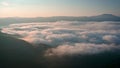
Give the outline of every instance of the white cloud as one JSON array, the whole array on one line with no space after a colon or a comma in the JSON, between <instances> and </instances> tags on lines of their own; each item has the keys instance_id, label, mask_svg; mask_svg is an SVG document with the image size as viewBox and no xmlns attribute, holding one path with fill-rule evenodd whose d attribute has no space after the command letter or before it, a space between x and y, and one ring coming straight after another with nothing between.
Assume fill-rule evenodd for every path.
<instances>
[{"instance_id":1,"label":"white cloud","mask_svg":"<svg viewBox=\"0 0 120 68\"><path fill-rule=\"evenodd\" d=\"M104 38L103 39L109 42L114 43L119 42L120 40L120 38L114 35L106 35L102 37Z\"/></svg>"},{"instance_id":2,"label":"white cloud","mask_svg":"<svg viewBox=\"0 0 120 68\"><path fill-rule=\"evenodd\" d=\"M120 44L120 25L117 25L115 24L120 22L78 22L74 21L76 22L50 22L32 23L26 23L16 24L12 24L6 27L2 28L2 32L10 34L20 36L17 38L19 38L35 45L44 44L51 46L55 46L56 48L51 49L53 54L57 52L63 53L65 54L81 53L96 53L101 52L105 50L110 50L113 46L113 48L118 46L115 46ZM84 43L85 44L80 44L82 43ZM65 46L60 46L63 45ZM62 52L60 51L63 50ZM77 44L78 42L79 44ZM71 52L68 52L69 51Z\"/></svg>"},{"instance_id":3,"label":"white cloud","mask_svg":"<svg viewBox=\"0 0 120 68\"><path fill-rule=\"evenodd\" d=\"M85 23L87 22L51 22L53 23L45 22L47 23L43 22L45 23L28 23L16 24L12 24L2 29L2 32L14 35L20 35L22 39L27 41L31 43L37 44L44 43L40 41L44 41L46 43L44 44L55 45L60 45L66 43L73 43L71 44L84 42L89 43L99 43L103 44L105 41L105 40L110 42L111 43L116 43L119 41L113 42L116 40L112 40L116 38L105 36L107 35L111 35L117 37L118 40L120 37L120 36L117 35L120 33L119 27L120 27L119 25L117 25L113 24L104 22L98 22L100 23L96 22L90 23L91 22Z\"/></svg>"},{"instance_id":4,"label":"white cloud","mask_svg":"<svg viewBox=\"0 0 120 68\"><path fill-rule=\"evenodd\" d=\"M82 54L83 55L84 54L88 55L89 54L94 54L103 52L112 50L116 49L120 49L120 48L117 47L113 45L109 45L109 46L105 44L92 44L80 43L76 43L73 45L66 45L68 44L57 46L59 47L49 49L47 50L45 56L58 56L69 55Z\"/></svg>"}]
</instances>

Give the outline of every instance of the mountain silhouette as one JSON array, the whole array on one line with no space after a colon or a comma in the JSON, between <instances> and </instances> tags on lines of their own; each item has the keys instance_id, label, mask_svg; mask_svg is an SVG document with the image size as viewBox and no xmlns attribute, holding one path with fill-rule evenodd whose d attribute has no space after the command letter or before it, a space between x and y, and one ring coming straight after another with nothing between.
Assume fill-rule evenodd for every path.
<instances>
[{"instance_id":1,"label":"mountain silhouette","mask_svg":"<svg viewBox=\"0 0 120 68\"><path fill-rule=\"evenodd\" d=\"M97 21L120 21L120 17L110 14L104 14L96 16L88 17L90 20Z\"/></svg>"},{"instance_id":2,"label":"mountain silhouette","mask_svg":"<svg viewBox=\"0 0 120 68\"><path fill-rule=\"evenodd\" d=\"M63 21L120 21L120 17L118 16L117 16L110 14L101 14L103 15L91 16L88 17L86 16L75 17L71 16L61 16L47 17L42 17L30 18L16 17L1 18L0 19L0 23L1 25L0 26L2 26L14 23L26 23L39 22L50 22Z\"/></svg>"},{"instance_id":3,"label":"mountain silhouette","mask_svg":"<svg viewBox=\"0 0 120 68\"><path fill-rule=\"evenodd\" d=\"M28 65L26 64L29 64L33 62L35 56L34 49L31 44L28 43L22 40L17 39L6 34L0 32L0 68L16 68L16 66L23 66L21 65L26 66Z\"/></svg>"},{"instance_id":4,"label":"mountain silhouette","mask_svg":"<svg viewBox=\"0 0 120 68\"><path fill-rule=\"evenodd\" d=\"M40 45L36 47L31 44L28 43L22 40L16 38L10 35L0 32L0 68L34 68L35 66L41 68L42 65L43 67L43 64L38 64L38 58L40 61L40 63L44 63L45 61L43 53L43 50L45 50L49 47L48 46L43 44L38 44Z\"/></svg>"}]
</instances>

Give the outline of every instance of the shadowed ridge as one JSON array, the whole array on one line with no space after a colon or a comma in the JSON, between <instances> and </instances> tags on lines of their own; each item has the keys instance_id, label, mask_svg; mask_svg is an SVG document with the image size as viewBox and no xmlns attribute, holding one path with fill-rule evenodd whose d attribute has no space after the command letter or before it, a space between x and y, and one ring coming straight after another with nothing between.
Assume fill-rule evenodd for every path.
<instances>
[{"instance_id":1,"label":"shadowed ridge","mask_svg":"<svg viewBox=\"0 0 120 68\"><path fill-rule=\"evenodd\" d=\"M28 65L33 63L34 59L36 54L35 55L34 49L32 45L22 40L17 39L13 37L10 37L10 35L6 34L0 32L0 67L3 66L2 68L15 68L21 66L21 68L24 68L25 66L29 66Z\"/></svg>"}]
</instances>

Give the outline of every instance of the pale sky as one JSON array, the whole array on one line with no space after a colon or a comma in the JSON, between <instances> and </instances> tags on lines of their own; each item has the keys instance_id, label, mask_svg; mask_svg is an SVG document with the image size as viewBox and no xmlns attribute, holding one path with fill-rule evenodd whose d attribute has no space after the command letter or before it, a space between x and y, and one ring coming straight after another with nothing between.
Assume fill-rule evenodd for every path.
<instances>
[{"instance_id":1,"label":"pale sky","mask_svg":"<svg viewBox=\"0 0 120 68\"><path fill-rule=\"evenodd\" d=\"M120 16L120 7L119 9L120 4L120 0L0 0L0 17L42 17L59 16L89 16L103 14L112 14Z\"/></svg>"}]
</instances>

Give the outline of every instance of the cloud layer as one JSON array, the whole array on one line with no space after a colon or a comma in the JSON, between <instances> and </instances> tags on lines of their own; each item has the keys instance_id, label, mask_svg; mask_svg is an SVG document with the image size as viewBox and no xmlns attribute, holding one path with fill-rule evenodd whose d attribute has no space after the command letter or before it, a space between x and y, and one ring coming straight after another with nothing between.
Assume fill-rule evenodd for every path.
<instances>
[{"instance_id":1,"label":"cloud layer","mask_svg":"<svg viewBox=\"0 0 120 68\"><path fill-rule=\"evenodd\" d=\"M55 48L50 49L46 52L46 56L51 56L55 55L53 56L57 55L55 56L69 55L76 55L74 54L81 55L79 54L85 55L94 54L104 52L118 50L120 49L120 47L117 47L113 45L109 45L109 46L105 44L100 44L102 45L98 44L91 44L81 43L77 43L73 45L62 45Z\"/></svg>"},{"instance_id":2,"label":"cloud layer","mask_svg":"<svg viewBox=\"0 0 120 68\"><path fill-rule=\"evenodd\" d=\"M119 49L120 39L120 24L119 24L120 22L81 22L73 21L75 22L66 21L62 21L60 22L55 22L33 23L26 23L16 24L12 24L8 26L3 28L2 31L2 32L10 34L15 36L26 41L35 45L43 44L48 45L55 48L53 48L49 49L46 51L48 55L52 55L57 54L57 55L74 54L86 54L90 53L92 54L101 52L105 51L109 51L113 49Z\"/></svg>"}]
</instances>

